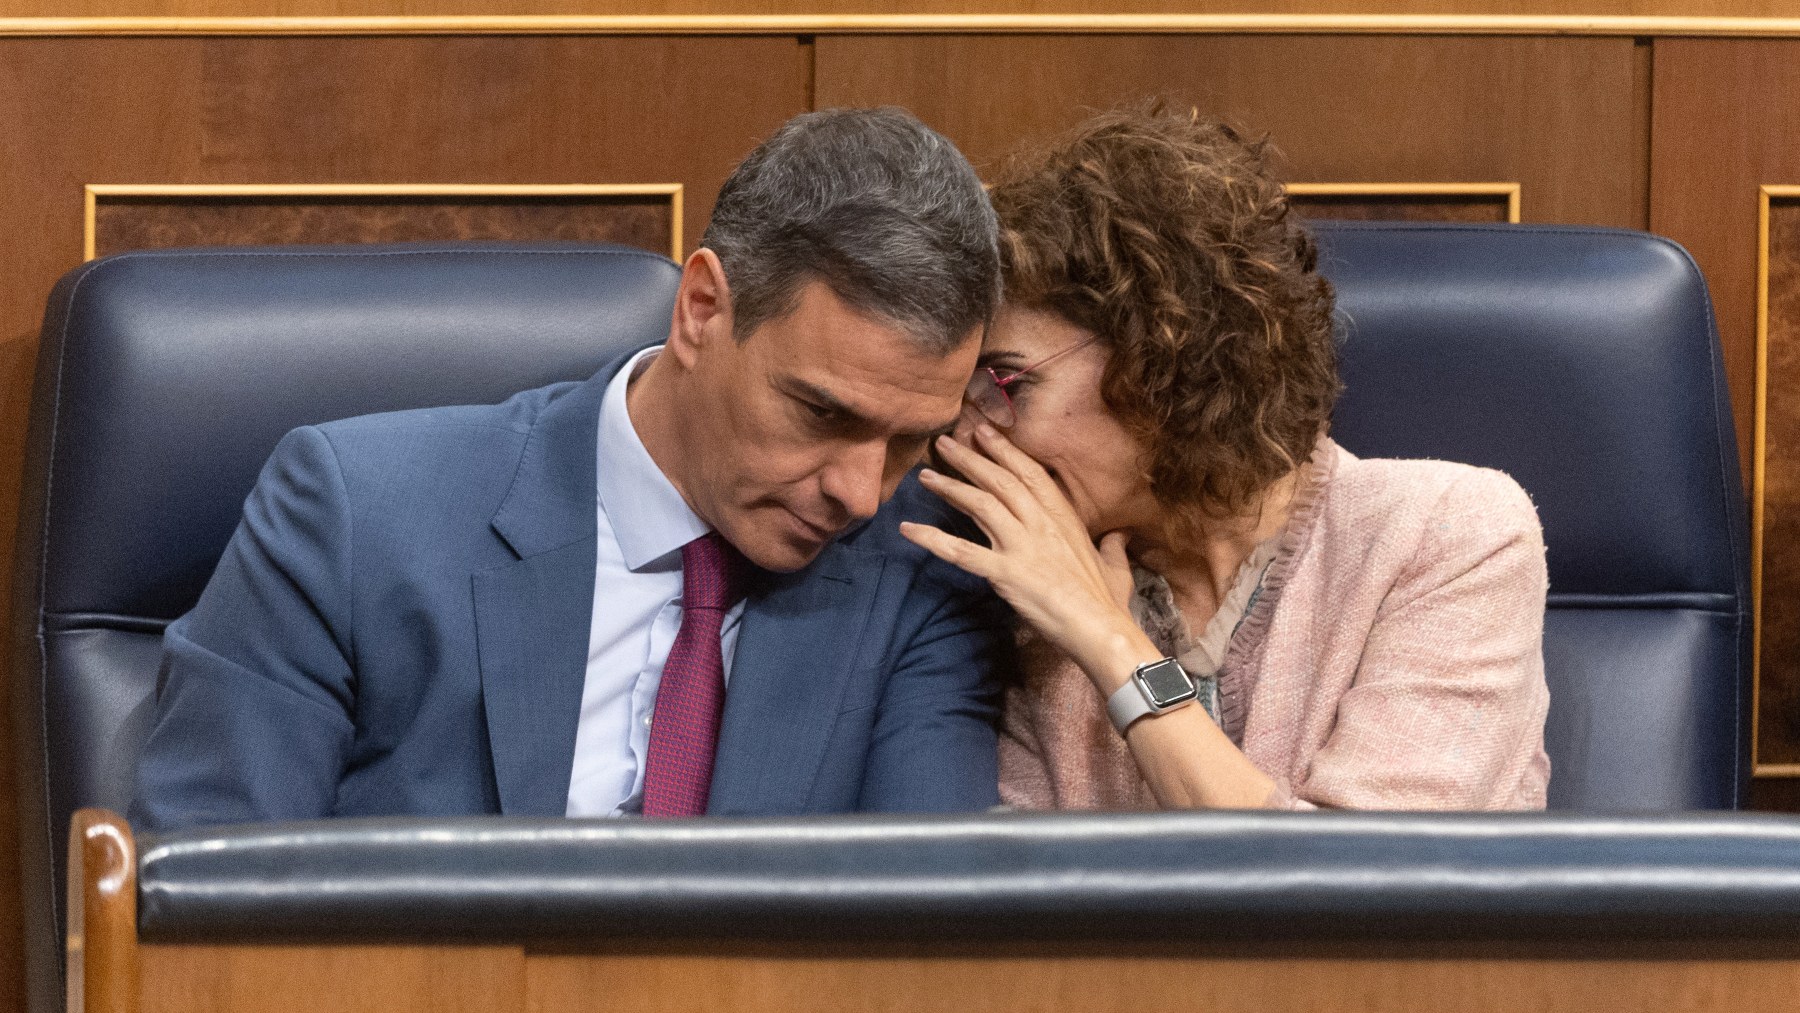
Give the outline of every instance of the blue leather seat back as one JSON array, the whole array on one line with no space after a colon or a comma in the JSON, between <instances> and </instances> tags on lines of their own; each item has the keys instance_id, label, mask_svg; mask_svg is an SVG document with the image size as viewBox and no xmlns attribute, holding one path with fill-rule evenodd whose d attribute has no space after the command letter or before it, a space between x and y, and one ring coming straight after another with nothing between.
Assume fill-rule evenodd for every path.
<instances>
[{"instance_id":1,"label":"blue leather seat back","mask_svg":"<svg viewBox=\"0 0 1800 1013\"><path fill-rule=\"evenodd\" d=\"M1319 223L1323 268L1338 287L1345 392L1334 420L1334 436L1361 456L1441 458L1504 469L1532 495L1545 528L1551 584L1544 648L1552 699L1547 737L1552 763L1551 807L1594 811L1729 808L1741 802L1747 785L1750 656L1747 516L1729 401L1705 282L1684 249L1645 233L1564 227Z\"/></svg>"},{"instance_id":2,"label":"blue leather seat back","mask_svg":"<svg viewBox=\"0 0 1800 1013\"><path fill-rule=\"evenodd\" d=\"M41 340L20 531L14 637L16 701L28 727L19 744L21 785L30 786L20 818L27 903L28 964L34 1005L56 999L63 838L73 810L87 804L125 810L138 749L148 732L163 626L195 602L240 516L244 498L279 437L296 426L367 413L426 406L497 402L519 390L587 377L618 352L666 337L680 269L665 257L628 248L590 245L447 244L439 245L145 251L97 260L64 277L51 296Z\"/></svg>"}]
</instances>

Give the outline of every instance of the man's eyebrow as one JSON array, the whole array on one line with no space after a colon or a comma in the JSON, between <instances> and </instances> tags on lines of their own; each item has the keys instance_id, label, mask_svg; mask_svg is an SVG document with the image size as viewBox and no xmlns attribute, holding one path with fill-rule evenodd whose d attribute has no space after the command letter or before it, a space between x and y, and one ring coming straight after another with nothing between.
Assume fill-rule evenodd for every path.
<instances>
[{"instance_id":1,"label":"man's eyebrow","mask_svg":"<svg viewBox=\"0 0 1800 1013\"><path fill-rule=\"evenodd\" d=\"M852 424L870 424L870 421L826 389L796 377L782 377L777 379L777 385L790 396L812 403L837 415Z\"/></svg>"},{"instance_id":2,"label":"man's eyebrow","mask_svg":"<svg viewBox=\"0 0 1800 1013\"><path fill-rule=\"evenodd\" d=\"M878 428L878 424L851 407L826 389L796 377L777 378L776 385L790 396L810 402L837 415L847 428ZM939 426L925 431L896 433L895 436L927 441L953 431L960 415Z\"/></svg>"}]
</instances>

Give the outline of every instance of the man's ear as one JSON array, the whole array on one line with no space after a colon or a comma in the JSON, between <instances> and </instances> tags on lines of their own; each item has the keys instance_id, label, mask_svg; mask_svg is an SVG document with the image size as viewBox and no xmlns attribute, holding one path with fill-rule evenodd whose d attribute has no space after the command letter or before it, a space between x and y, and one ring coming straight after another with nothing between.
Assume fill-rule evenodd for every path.
<instances>
[{"instance_id":1,"label":"man's ear","mask_svg":"<svg viewBox=\"0 0 1800 1013\"><path fill-rule=\"evenodd\" d=\"M730 291L721 262L713 251L703 247L696 250L685 262L677 294L667 349L684 367L693 368L702 349L709 343L732 338L733 319Z\"/></svg>"}]
</instances>

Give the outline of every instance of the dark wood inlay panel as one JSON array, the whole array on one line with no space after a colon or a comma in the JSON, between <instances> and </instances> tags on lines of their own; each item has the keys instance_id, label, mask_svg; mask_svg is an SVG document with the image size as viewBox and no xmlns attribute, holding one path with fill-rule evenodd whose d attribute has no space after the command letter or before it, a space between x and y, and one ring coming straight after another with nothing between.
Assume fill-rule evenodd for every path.
<instances>
[{"instance_id":1,"label":"dark wood inlay panel","mask_svg":"<svg viewBox=\"0 0 1800 1013\"><path fill-rule=\"evenodd\" d=\"M1757 761L1761 764L1800 763L1800 200L1775 198L1770 203L1768 271L1768 362L1764 489L1760 688Z\"/></svg>"},{"instance_id":2,"label":"dark wood inlay panel","mask_svg":"<svg viewBox=\"0 0 1800 1013\"><path fill-rule=\"evenodd\" d=\"M1765 777L1752 780L1749 808L1758 811L1800 813L1800 779L1790 778L1771 778Z\"/></svg>"},{"instance_id":3,"label":"dark wood inlay panel","mask_svg":"<svg viewBox=\"0 0 1800 1013\"><path fill-rule=\"evenodd\" d=\"M1457 196L1416 195L1295 195L1291 196L1291 205L1305 217L1316 219L1357 220L1389 220L1435 222L1504 223L1510 219L1506 196L1483 195Z\"/></svg>"},{"instance_id":4,"label":"dark wood inlay panel","mask_svg":"<svg viewBox=\"0 0 1800 1013\"><path fill-rule=\"evenodd\" d=\"M618 242L670 256L672 249L673 202L667 195L568 197L505 196L501 197L439 196L405 198L344 196L245 197L198 195L144 197L101 195L96 203L95 256L128 250L179 246L320 243L372 243L455 240Z\"/></svg>"}]
</instances>

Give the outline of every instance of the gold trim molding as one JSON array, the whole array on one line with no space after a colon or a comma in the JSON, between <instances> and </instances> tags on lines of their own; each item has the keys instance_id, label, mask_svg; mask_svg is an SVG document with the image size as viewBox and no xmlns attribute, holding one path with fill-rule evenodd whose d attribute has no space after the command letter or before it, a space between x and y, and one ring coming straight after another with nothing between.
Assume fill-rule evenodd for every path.
<instances>
[{"instance_id":1,"label":"gold trim molding","mask_svg":"<svg viewBox=\"0 0 1800 1013\"><path fill-rule=\"evenodd\" d=\"M213 198L270 197L286 198L303 197L523 197L668 196L671 210L671 258L680 263L683 259L683 183L641 184L408 184L90 184L85 187L84 208L84 261L94 259L96 250L96 220L99 201L107 197L190 197Z\"/></svg>"},{"instance_id":2,"label":"gold trim molding","mask_svg":"<svg viewBox=\"0 0 1800 1013\"><path fill-rule=\"evenodd\" d=\"M1800 778L1800 764L1763 764L1759 759L1763 559L1765 510L1766 470L1770 246L1770 213L1772 200L1800 198L1800 185L1764 185L1759 187L1758 202L1757 292L1754 383L1751 512L1751 584L1753 633L1751 758L1754 776L1766 778Z\"/></svg>"},{"instance_id":3,"label":"gold trim molding","mask_svg":"<svg viewBox=\"0 0 1800 1013\"><path fill-rule=\"evenodd\" d=\"M980 34L1395 34L1718 37L1800 37L1800 18L1539 15L1198 14L799 14L791 15L599 15L215 17L86 17L0 18L0 36L370 35L655 35Z\"/></svg>"},{"instance_id":4,"label":"gold trim molding","mask_svg":"<svg viewBox=\"0 0 1800 1013\"><path fill-rule=\"evenodd\" d=\"M1521 184L1517 182L1465 183L1421 182L1344 182L1340 183L1289 183L1286 188L1290 194L1298 196L1389 197L1505 197L1508 223L1521 222Z\"/></svg>"}]
</instances>

